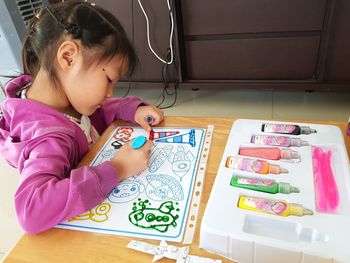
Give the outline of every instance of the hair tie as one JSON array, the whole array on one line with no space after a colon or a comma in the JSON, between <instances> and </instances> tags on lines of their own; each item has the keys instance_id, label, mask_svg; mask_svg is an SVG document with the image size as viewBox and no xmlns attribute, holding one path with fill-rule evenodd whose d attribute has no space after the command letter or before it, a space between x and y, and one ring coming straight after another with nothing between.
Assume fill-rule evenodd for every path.
<instances>
[{"instance_id":1,"label":"hair tie","mask_svg":"<svg viewBox=\"0 0 350 263\"><path fill-rule=\"evenodd\" d=\"M33 53L34 52L31 46L30 46L26 48L27 53Z\"/></svg>"},{"instance_id":2,"label":"hair tie","mask_svg":"<svg viewBox=\"0 0 350 263\"><path fill-rule=\"evenodd\" d=\"M49 7L46 7L46 8L48 12L60 26L75 38L80 38L81 34L81 30L78 25L65 21L64 20L57 12Z\"/></svg>"},{"instance_id":3,"label":"hair tie","mask_svg":"<svg viewBox=\"0 0 350 263\"><path fill-rule=\"evenodd\" d=\"M81 30L80 30L79 26L75 25L77 24L66 22L64 28L67 31L75 38L80 38L81 34Z\"/></svg>"}]
</instances>

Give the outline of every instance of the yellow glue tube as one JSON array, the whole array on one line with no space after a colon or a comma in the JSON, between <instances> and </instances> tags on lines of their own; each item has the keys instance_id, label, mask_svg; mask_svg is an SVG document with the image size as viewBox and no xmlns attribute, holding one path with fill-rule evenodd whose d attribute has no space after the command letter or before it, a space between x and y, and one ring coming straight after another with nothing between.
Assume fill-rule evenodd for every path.
<instances>
[{"instance_id":1,"label":"yellow glue tube","mask_svg":"<svg viewBox=\"0 0 350 263\"><path fill-rule=\"evenodd\" d=\"M314 214L312 210L304 208L301 204L292 203L284 202L286 201L277 200L262 198L248 196L244 196L244 195L239 197L238 206L239 208L253 211L263 213L275 215L280 216L286 216L293 215L297 216L310 215Z\"/></svg>"}]
</instances>

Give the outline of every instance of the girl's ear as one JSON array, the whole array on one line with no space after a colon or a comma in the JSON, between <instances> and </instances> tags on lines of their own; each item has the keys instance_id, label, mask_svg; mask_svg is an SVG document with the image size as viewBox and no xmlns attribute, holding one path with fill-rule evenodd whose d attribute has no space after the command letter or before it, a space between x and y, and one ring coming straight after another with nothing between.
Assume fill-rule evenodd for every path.
<instances>
[{"instance_id":1,"label":"girl's ear","mask_svg":"<svg viewBox=\"0 0 350 263\"><path fill-rule=\"evenodd\" d=\"M60 68L64 71L69 70L74 64L74 62L77 62L79 51L79 46L73 41L67 40L62 43L58 49L57 56L58 64Z\"/></svg>"}]
</instances>

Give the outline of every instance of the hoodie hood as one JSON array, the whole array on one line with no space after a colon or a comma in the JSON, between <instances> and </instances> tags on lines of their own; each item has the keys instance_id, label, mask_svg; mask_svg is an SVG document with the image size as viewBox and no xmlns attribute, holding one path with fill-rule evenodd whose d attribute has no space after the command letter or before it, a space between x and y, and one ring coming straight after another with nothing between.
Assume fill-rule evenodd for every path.
<instances>
[{"instance_id":1,"label":"hoodie hood","mask_svg":"<svg viewBox=\"0 0 350 263\"><path fill-rule=\"evenodd\" d=\"M51 137L65 140L69 137L73 140L82 145L86 145L86 147L77 147L81 149L79 155L81 158L88 150L87 143L82 140L86 140L84 135L82 136L82 130L76 125L70 121L61 113L41 103L36 101L18 98L16 97L21 88L29 84L32 80L31 76L23 75L10 81L5 87L7 98L1 103L0 128L0 153L7 162L12 166L21 169L20 165L29 155L32 148L42 140L48 137Z\"/></svg>"},{"instance_id":2,"label":"hoodie hood","mask_svg":"<svg viewBox=\"0 0 350 263\"><path fill-rule=\"evenodd\" d=\"M32 77L29 75L23 75L19 77L17 77L11 80L5 85L5 89L6 95L8 98L16 98L17 94L18 91L23 87L27 85L32 81Z\"/></svg>"}]
</instances>

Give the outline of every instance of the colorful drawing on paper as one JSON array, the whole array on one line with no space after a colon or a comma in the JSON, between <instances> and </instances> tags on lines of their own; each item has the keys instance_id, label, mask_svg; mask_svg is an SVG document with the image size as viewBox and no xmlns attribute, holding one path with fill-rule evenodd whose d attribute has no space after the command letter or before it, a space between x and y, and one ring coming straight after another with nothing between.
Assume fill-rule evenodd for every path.
<instances>
[{"instance_id":1,"label":"colorful drawing on paper","mask_svg":"<svg viewBox=\"0 0 350 263\"><path fill-rule=\"evenodd\" d=\"M113 203L126 203L131 201L135 199L143 192L144 192L145 187L143 183L134 176L125 180L124 180L117 185L108 196L108 200Z\"/></svg>"},{"instance_id":2,"label":"colorful drawing on paper","mask_svg":"<svg viewBox=\"0 0 350 263\"><path fill-rule=\"evenodd\" d=\"M166 160L168 158L172 151L173 147L172 145L167 145L163 147L157 147L153 148L158 150L153 150L149 162L150 164L148 169L150 173L153 173L157 171Z\"/></svg>"},{"instance_id":3,"label":"colorful drawing on paper","mask_svg":"<svg viewBox=\"0 0 350 263\"><path fill-rule=\"evenodd\" d=\"M98 206L93 209L92 209L86 213L84 213L80 215L69 220L67 221L71 222L77 220L90 220L94 222L98 222L98 223L106 221L109 218L108 213L110 211L111 207L112 206L108 203L104 203L106 202L99 204Z\"/></svg>"},{"instance_id":4,"label":"colorful drawing on paper","mask_svg":"<svg viewBox=\"0 0 350 263\"><path fill-rule=\"evenodd\" d=\"M151 206L152 204L147 199L143 202L140 198L138 203L134 202L132 210L134 211L129 214L129 221L134 225L141 228L149 228L154 229L160 232L166 232L170 226L176 227L177 225L176 220L180 217L172 213L175 209L174 205L172 201L168 201L163 203L157 208L152 208ZM178 212L181 210L177 209L175 210Z\"/></svg>"},{"instance_id":5,"label":"colorful drawing on paper","mask_svg":"<svg viewBox=\"0 0 350 263\"><path fill-rule=\"evenodd\" d=\"M102 203L89 211L58 225L57 227L136 237L174 241L181 241L183 235L199 161L205 135L205 129L171 128L155 128L151 136L155 142L150 157L148 168L143 172L120 182L110 193ZM111 159L125 143L140 135L149 136L146 131L138 127L118 127L92 161L91 166L95 166Z\"/></svg>"},{"instance_id":6,"label":"colorful drawing on paper","mask_svg":"<svg viewBox=\"0 0 350 263\"><path fill-rule=\"evenodd\" d=\"M146 187L146 193L149 198L156 201L173 200L174 200L178 201L183 200L183 190L181 185L176 179L171 176L163 174L159 174L157 175L148 175L147 174L146 179L148 183Z\"/></svg>"}]
</instances>

